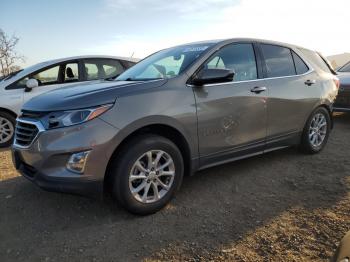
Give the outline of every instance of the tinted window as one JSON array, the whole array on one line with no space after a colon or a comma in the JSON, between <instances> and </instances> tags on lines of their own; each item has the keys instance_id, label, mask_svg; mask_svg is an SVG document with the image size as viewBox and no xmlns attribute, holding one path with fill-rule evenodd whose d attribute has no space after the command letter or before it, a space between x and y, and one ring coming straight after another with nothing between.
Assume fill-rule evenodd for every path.
<instances>
[{"instance_id":1,"label":"tinted window","mask_svg":"<svg viewBox=\"0 0 350 262\"><path fill-rule=\"evenodd\" d=\"M338 71L341 72L350 72L350 62L341 67Z\"/></svg>"},{"instance_id":2,"label":"tinted window","mask_svg":"<svg viewBox=\"0 0 350 262\"><path fill-rule=\"evenodd\" d=\"M257 79L257 69L254 50L252 44L231 44L226 46L221 49L213 56L205 66L209 69L231 69L235 71L234 81L241 81Z\"/></svg>"},{"instance_id":3,"label":"tinted window","mask_svg":"<svg viewBox=\"0 0 350 262\"><path fill-rule=\"evenodd\" d=\"M71 82L75 82L79 81L79 76L78 63L74 62L76 63L70 63L65 65L64 76L64 82L67 83Z\"/></svg>"},{"instance_id":4,"label":"tinted window","mask_svg":"<svg viewBox=\"0 0 350 262\"><path fill-rule=\"evenodd\" d=\"M331 69L329 67L325 61L318 53L307 49L301 48L300 50L302 51L309 60L319 68L324 71L327 72L332 73Z\"/></svg>"},{"instance_id":5,"label":"tinted window","mask_svg":"<svg viewBox=\"0 0 350 262\"><path fill-rule=\"evenodd\" d=\"M292 51L292 53L295 65L296 73L298 74L302 74L306 73L309 69L307 65L305 63L296 53Z\"/></svg>"},{"instance_id":6,"label":"tinted window","mask_svg":"<svg viewBox=\"0 0 350 262\"><path fill-rule=\"evenodd\" d=\"M207 62L207 68L210 69L224 69L226 68L224 63L221 57L220 56L216 56L210 60L208 64Z\"/></svg>"},{"instance_id":7,"label":"tinted window","mask_svg":"<svg viewBox=\"0 0 350 262\"><path fill-rule=\"evenodd\" d=\"M294 75L296 74L293 60L290 48L283 47L274 45L262 44L261 47L262 51L265 61L267 69L267 77L278 77Z\"/></svg>"}]
</instances>

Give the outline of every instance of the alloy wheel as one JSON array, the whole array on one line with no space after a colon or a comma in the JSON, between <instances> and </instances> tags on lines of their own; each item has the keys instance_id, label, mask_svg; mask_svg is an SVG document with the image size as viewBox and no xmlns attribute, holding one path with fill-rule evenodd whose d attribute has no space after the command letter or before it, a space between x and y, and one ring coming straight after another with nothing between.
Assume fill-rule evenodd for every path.
<instances>
[{"instance_id":1,"label":"alloy wheel","mask_svg":"<svg viewBox=\"0 0 350 262\"><path fill-rule=\"evenodd\" d=\"M171 156L167 153L161 150L150 150L137 159L133 165L130 172L129 177L129 188L134 198L138 201L144 203L152 203L156 202L164 197L172 187L174 181L175 171L175 167L174 162Z\"/></svg>"},{"instance_id":2,"label":"alloy wheel","mask_svg":"<svg viewBox=\"0 0 350 262\"><path fill-rule=\"evenodd\" d=\"M325 139L328 130L326 117L322 114L318 112L313 118L310 124L309 133L309 138L310 144L314 147L318 147L322 144Z\"/></svg>"},{"instance_id":3,"label":"alloy wheel","mask_svg":"<svg viewBox=\"0 0 350 262\"><path fill-rule=\"evenodd\" d=\"M13 136L14 132L14 127L12 123L12 122L7 119L3 117L0 117L0 143L2 144L7 142L11 140Z\"/></svg>"}]
</instances>

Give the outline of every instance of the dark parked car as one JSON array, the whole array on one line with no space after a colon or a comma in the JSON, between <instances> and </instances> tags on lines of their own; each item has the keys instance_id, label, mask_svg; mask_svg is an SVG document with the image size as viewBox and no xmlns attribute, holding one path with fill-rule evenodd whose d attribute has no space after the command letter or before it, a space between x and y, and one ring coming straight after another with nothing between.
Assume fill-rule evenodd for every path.
<instances>
[{"instance_id":1,"label":"dark parked car","mask_svg":"<svg viewBox=\"0 0 350 262\"><path fill-rule=\"evenodd\" d=\"M341 112L350 112L350 62L349 62L337 70L338 77L340 81L340 86L337 98L334 105L334 111Z\"/></svg>"},{"instance_id":2,"label":"dark parked car","mask_svg":"<svg viewBox=\"0 0 350 262\"><path fill-rule=\"evenodd\" d=\"M168 203L182 183L183 175L208 167L298 144L305 152L313 154L321 151L325 146L332 127L332 105L338 92L337 79L323 59L315 52L296 46L277 42L249 39L230 39L230 40L193 43L166 49L153 54L126 71L114 80L83 84L75 87L58 89L34 98L25 104L17 123L13 154L15 166L24 176L41 187L50 190L89 194L95 192L110 191L120 204L133 213L146 214L158 211Z\"/></svg>"}]
</instances>

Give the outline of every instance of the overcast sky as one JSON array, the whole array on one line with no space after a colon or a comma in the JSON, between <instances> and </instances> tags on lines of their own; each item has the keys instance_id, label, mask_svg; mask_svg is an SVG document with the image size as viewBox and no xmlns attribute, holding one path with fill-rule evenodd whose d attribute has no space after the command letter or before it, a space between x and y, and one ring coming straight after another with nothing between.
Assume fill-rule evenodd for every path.
<instances>
[{"instance_id":1,"label":"overcast sky","mask_svg":"<svg viewBox=\"0 0 350 262\"><path fill-rule=\"evenodd\" d=\"M29 65L42 61L62 57L89 54L99 54L143 57L159 49L183 43L201 40L240 37L251 37L276 40L301 45L321 52L326 55L350 52L350 0L170 0L64 0L56 1L34 0L9 0L0 2L0 27L9 34L15 33L21 39L17 50L27 58L25 65Z\"/></svg>"}]
</instances>

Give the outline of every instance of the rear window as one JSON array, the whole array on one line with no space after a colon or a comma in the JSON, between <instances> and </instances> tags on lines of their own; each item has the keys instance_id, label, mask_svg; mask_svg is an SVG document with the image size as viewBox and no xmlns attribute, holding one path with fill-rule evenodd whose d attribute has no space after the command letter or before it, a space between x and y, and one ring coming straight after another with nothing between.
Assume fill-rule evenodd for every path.
<instances>
[{"instance_id":1,"label":"rear window","mask_svg":"<svg viewBox=\"0 0 350 262\"><path fill-rule=\"evenodd\" d=\"M350 62L348 62L348 63L342 66L338 71L341 72L350 72Z\"/></svg>"},{"instance_id":2,"label":"rear window","mask_svg":"<svg viewBox=\"0 0 350 262\"><path fill-rule=\"evenodd\" d=\"M317 52L302 48L300 48L300 49L309 60L323 71L326 72L330 73L335 74L334 70L333 69L330 65L325 58L324 58L318 53Z\"/></svg>"}]
</instances>

